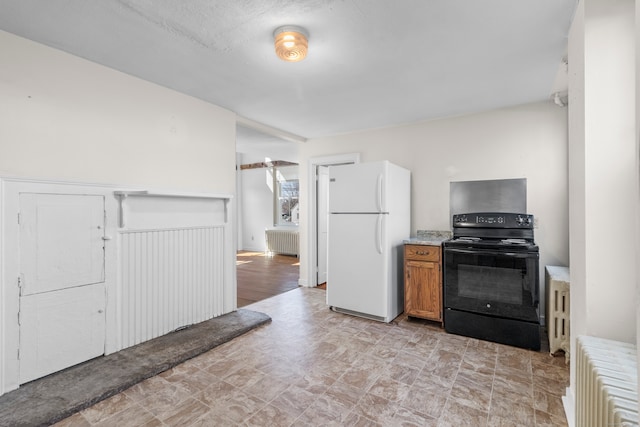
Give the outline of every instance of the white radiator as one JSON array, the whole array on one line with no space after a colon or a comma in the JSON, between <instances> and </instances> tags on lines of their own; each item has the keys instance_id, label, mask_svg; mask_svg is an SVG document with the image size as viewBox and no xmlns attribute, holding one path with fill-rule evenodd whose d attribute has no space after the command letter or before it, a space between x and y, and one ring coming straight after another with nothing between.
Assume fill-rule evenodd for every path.
<instances>
[{"instance_id":1,"label":"white radiator","mask_svg":"<svg viewBox=\"0 0 640 427\"><path fill-rule=\"evenodd\" d=\"M265 235L267 251L270 254L279 253L277 254L298 255L298 249L299 245L298 238L298 230L266 230Z\"/></svg>"},{"instance_id":2,"label":"white radiator","mask_svg":"<svg viewBox=\"0 0 640 427\"><path fill-rule=\"evenodd\" d=\"M638 426L638 402L636 345L587 336L579 336L577 341L575 358L577 362L576 369L576 426L585 427L611 427Z\"/></svg>"},{"instance_id":3,"label":"white radiator","mask_svg":"<svg viewBox=\"0 0 640 427\"><path fill-rule=\"evenodd\" d=\"M548 293L547 310L547 324L550 352L552 355L560 350L564 351L565 357L565 361L569 363L570 351L570 275L569 268L558 266L546 266L546 288Z\"/></svg>"},{"instance_id":4,"label":"white radiator","mask_svg":"<svg viewBox=\"0 0 640 427\"><path fill-rule=\"evenodd\" d=\"M147 230L121 231L120 284L121 329L122 349L165 334L181 327L210 319L223 313L224 255L224 226L216 226Z\"/></svg>"}]
</instances>

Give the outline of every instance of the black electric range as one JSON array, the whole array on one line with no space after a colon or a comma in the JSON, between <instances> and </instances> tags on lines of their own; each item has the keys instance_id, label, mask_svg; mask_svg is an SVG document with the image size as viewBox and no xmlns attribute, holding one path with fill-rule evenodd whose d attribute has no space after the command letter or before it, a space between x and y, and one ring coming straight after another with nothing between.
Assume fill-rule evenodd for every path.
<instances>
[{"instance_id":1,"label":"black electric range","mask_svg":"<svg viewBox=\"0 0 640 427\"><path fill-rule=\"evenodd\" d=\"M534 240L534 216L522 213L504 213L483 212L453 215L453 239L444 242L444 327L448 332L536 350L540 349L539 286L539 249Z\"/></svg>"}]
</instances>

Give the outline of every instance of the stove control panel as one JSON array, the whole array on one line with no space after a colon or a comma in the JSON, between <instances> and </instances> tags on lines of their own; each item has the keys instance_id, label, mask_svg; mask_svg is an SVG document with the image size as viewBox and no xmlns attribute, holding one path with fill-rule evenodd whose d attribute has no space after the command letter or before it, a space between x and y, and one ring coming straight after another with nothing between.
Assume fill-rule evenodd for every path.
<instances>
[{"instance_id":1,"label":"stove control panel","mask_svg":"<svg viewBox=\"0 0 640 427\"><path fill-rule=\"evenodd\" d=\"M514 218L519 227L520 226L529 226L533 224L533 219L531 215L518 215Z\"/></svg>"},{"instance_id":2,"label":"stove control panel","mask_svg":"<svg viewBox=\"0 0 640 427\"><path fill-rule=\"evenodd\" d=\"M453 227L478 228L509 228L532 229L534 224L533 215L514 213L469 213L465 214L457 214L453 216Z\"/></svg>"}]
</instances>

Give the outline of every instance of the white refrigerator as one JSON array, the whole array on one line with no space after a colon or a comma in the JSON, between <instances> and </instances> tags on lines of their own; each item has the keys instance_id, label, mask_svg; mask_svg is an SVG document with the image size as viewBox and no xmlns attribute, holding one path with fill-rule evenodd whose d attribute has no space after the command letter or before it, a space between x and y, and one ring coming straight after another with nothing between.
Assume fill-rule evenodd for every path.
<instances>
[{"instance_id":1,"label":"white refrigerator","mask_svg":"<svg viewBox=\"0 0 640 427\"><path fill-rule=\"evenodd\" d=\"M403 261L403 240L410 237L410 171L386 161L376 162L334 166L329 167L327 286L327 303L333 310L389 323L404 310Z\"/></svg>"}]
</instances>

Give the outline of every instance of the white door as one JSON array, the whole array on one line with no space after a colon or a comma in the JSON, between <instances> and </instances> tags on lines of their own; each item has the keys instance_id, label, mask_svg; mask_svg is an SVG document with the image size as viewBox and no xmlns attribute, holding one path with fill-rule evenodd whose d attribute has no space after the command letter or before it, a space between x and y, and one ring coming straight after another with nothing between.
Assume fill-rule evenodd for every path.
<instances>
[{"instance_id":1,"label":"white door","mask_svg":"<svg viewBox=\"0 0 640 427\"><path fill-rule=\"evenodd\" d=\"M327 239L328 229L327 225L328 215L328 190L329 174L328 167L324 166L318 166L317 197L317 267L318 271L317 278L317 284L321 284L327 282Z\"/></svg>"},{"instance_id":2,"label":"white door","mask_svg":"<svg viewBox=\"0 0 640 427\"><path fill-rule=\"evenodd\" d=\"M327 296L327 305L384 318L388 317L388 250L384 240L384 228L387 215L369 214L365 215L349 214L331 214L329 218L330 233L329 238Z\"/></svg>"},{"instance_id":3,"label":"white door","mask_svg":"<svg viewBox=\"0 0 640 427\"><path fill-rule=\"evenodd\" d=\"M20 316L20 383L24 383L100 355L104 354L105 332L105 309L106 299L104 281L104 197L96 195L76 195L20 193L20 263L21 269Z\"/></svg>"}]
</instances>

